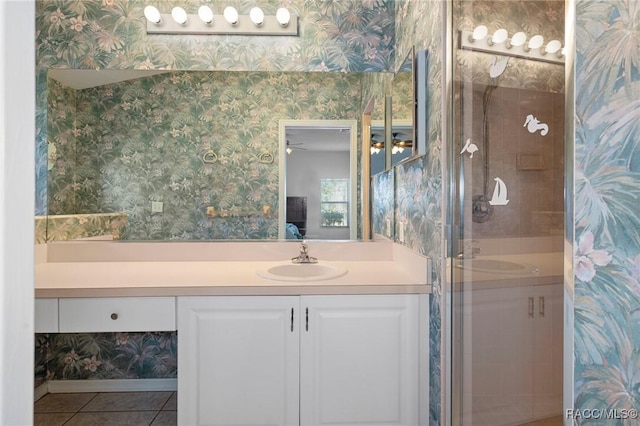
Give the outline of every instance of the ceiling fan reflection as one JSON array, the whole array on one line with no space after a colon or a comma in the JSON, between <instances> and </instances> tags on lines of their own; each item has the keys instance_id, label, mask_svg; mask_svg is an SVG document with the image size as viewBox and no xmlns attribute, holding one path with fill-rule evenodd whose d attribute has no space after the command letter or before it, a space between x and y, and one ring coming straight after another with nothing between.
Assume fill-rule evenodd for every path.
<instances>
[{"instance_id":1,"label":"ceiling fan reflection","mask_svg":"<svg viewBox=\"0 0 640 426\"><path fill-rule=\"evenodd\" d=\"M294 149L299 150L307 150L307 148L304 148L297 145L304 145L301 143L292 143L288 140L286 140L286 150L287 154L291 154L292 153Z\"/></svg>"}]
</instances>

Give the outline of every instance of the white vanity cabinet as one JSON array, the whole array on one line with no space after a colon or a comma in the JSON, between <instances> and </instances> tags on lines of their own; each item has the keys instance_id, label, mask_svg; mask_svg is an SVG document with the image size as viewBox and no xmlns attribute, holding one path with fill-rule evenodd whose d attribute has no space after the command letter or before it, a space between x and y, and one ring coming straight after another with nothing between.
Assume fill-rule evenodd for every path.
<instances>
[{"instance_id":1,"label":"white vanity cabinet","mask_svg":"<svg viewBox=\"0 0 640 426\"><path fill-rule=\"evenodd\" d=\"M421 354L421 333L429 333L419 322L427 323L426 295L333 295L329 296L222 296L178 298L178 330L179 336L178 421L179 425L344 425L419 425L419 403L428 404L426 394L420 397L421 373L427 379L426 371L420 372L420 356L429 357L426 353Z\"/></svg>"},{"instance_id":2,"label":"white vanity cabinet","mask_svg":"<svg viewBox=\"0 0 640 426\"><path fill-rule=\"evenodd\" d=\"M512 407L508 421L515 424L558 415L562 412L562 385L563 315L562 308L563 284L506 287L471 291L465 302L465 311L472 313L466 319L466 331L471 335L471 346L465 355L466 365L470 367L473 393L481 396L474 399L473 413L495 412L506 404Z\"/></svg>"},{"instance_id":3,"label":"white vanity cabinet","mask_svg":"<svg viewBox=\"0 0 640 426\"><path fill-rule=\"evenodd\" d=\"M72 333L95 332L125 332L176 331L175 297L101 297L96 298L35 298L35 333Z\"/></svg>"},{"instance_id":4,"label":"white vanity cabinet","mask_svg":"<svg viewBox=\"0 0 640 426\"><path fill-rule=\"evenodd\" d=\"M219 426L238 425L298 425L299 369L299 298L295 296L219 296L205 297L178 297L178 424Z\"/></svg>"},{"instance_id":5,"label":"white vanity cabinet","mask_svg":"<svg viewBox=\"0 0 640 426\"><path fill-rule=\"evenodd\" d=\"M301 307L306 321L301 331L301 363L300 424L305 426L328 425L418 425L419 405L419 301L417 296L408 295L374 296L301 296Z\"/></svg>"}]
</instances>

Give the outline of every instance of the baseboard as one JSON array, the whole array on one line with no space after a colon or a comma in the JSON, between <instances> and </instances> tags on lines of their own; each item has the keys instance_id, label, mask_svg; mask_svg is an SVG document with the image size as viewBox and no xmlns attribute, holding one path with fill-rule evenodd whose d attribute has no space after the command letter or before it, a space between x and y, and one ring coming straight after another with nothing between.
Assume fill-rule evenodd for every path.
<instances>
[{"instance_id":1,"label":"baseboard","mask_svg":"<svg viewBox=\"0 0 640 426\"><path fill-rule=\"evenodd\" d=\"M56 380L50 381L45 384L49 393L111 392L127 392L150 391L177 391L177 378L167 378L165 379L118 379L96 380Z\"/></svg>"},{"instance_id":2,"label":"baseboard","mask_svg":"<svg viewBox=\"0 0 640 426\"><path fill-rule=\"evenodd\" d=\"M39 400L41 398L48 393L48 382L45 382L35 388L34 391L34 402Z\"/></svg>"}]
</instances>

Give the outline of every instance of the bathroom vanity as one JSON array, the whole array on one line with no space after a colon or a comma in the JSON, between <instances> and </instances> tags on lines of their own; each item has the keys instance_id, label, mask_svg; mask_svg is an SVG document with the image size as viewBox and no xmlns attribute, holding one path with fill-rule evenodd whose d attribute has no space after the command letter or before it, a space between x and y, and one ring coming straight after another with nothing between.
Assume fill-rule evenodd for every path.
<instances>
[{"instance_id":1,"label":"bathroom vanity","mask_svg":"<svg viewBox=\"0 0 640 426\"><path fill-rule=\"evenodd\" d=\"M429 260L403 247L386 242L310 243L310 253L324 262L347 270L346 274L327 280L266 279L257 274L272 265L285 264L298 251L295 243L155 243L97 244L75 242L52 244L36 267L36 328L37 332L178 331L178 424L316 425L329 424L356 425L423 425L428 415L428 324ZM253 261L236 261L240 255Z\"/></svg>"}]
</instances>

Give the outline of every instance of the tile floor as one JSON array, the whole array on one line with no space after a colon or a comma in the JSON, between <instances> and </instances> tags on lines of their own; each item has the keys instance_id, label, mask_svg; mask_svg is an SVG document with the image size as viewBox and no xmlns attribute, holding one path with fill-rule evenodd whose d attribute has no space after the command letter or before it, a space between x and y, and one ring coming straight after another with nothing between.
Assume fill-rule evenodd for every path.
<instances>
[{"instance_id":1,"label":"tile floor","mask_svg":"<svg viewBox=\"0 0 640 426\"><path fill-rule=\"evenodd\" d=\"M115 392L111 393L89 393L47 394L34 404L34 419L35 426L120 426L131 425L172 426L177 424L177 398L175 392ZM562 426L562 415L538 421L520 425L522 426Z\"/></svg>"},{"instance_id":2,"label":"tile floor","mask_svg":"<svg viewBox=\"0 0 640 426\"><path fill-rule=\"evenodd\" d=\"M176 392L124 392L102 393L69 393L47 394L34 404L34 422L36 426L62 426L111 425L116 426L133 425L137 426L144 425L161 426L177 424L177 403Z\"/></svg>"}]
</instances>

